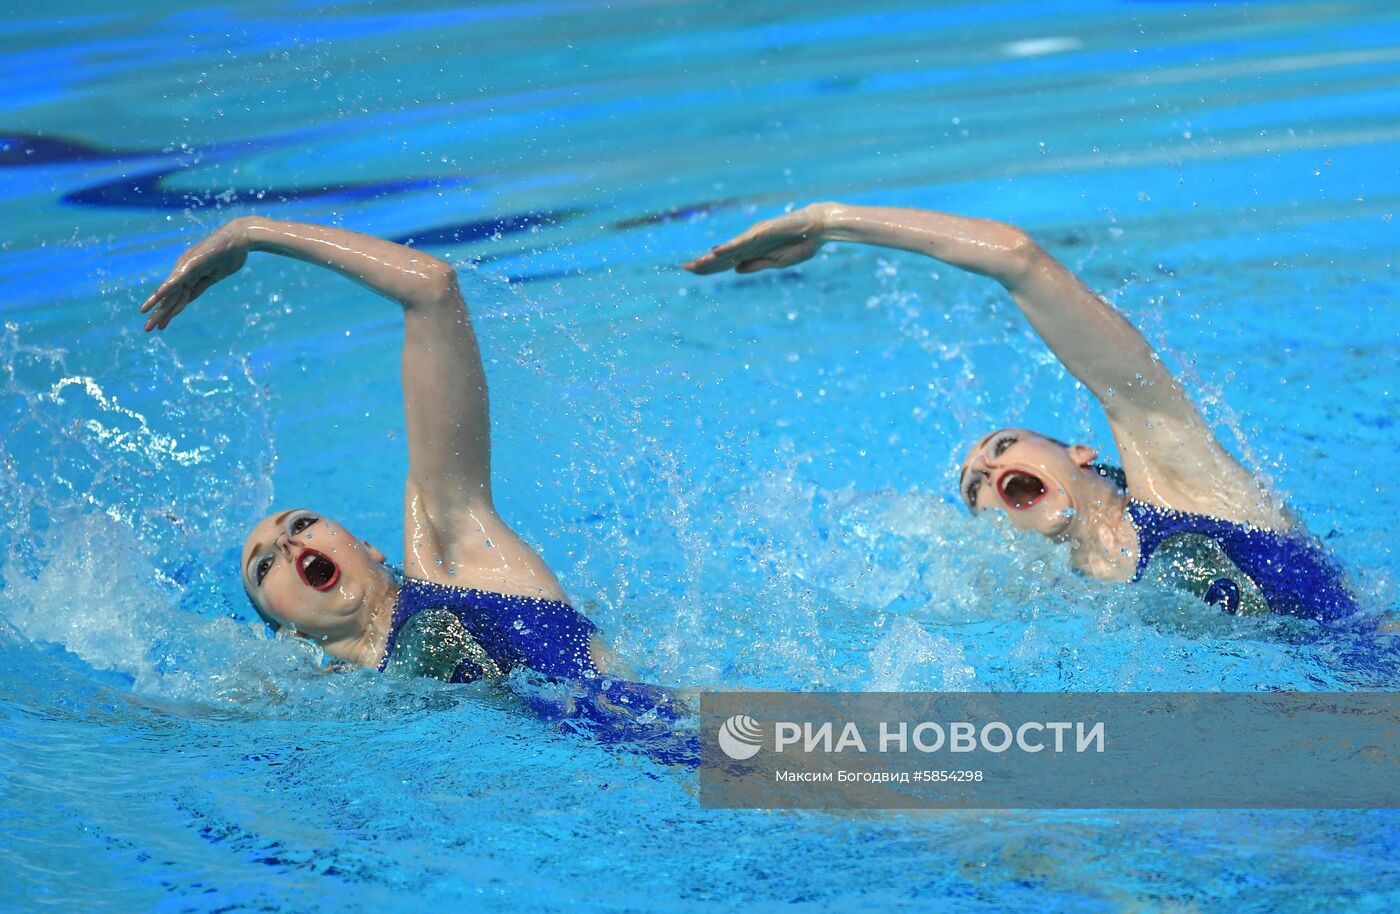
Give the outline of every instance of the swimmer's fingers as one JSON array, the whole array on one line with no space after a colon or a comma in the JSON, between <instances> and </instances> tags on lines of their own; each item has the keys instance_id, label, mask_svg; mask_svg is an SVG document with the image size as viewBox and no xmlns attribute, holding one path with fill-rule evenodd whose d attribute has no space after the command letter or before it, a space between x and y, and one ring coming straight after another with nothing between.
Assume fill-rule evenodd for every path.
<instances>
[{"instance_id":1,"label":"swimmer's fingers","mask_svg":"<svg viewBox=\"0 0 1400 914\"><path fill-rule=\"evenodd\" d=\"M150 315L144 327L147 332L154 329L163 330L168 325L171 318L186 306L191 297L189 288L178 288L173 290L164 297Z\"/></svg>"},{"instance_id":2,"label":"swimmer's fingers","mask_svg":"<svg viewBox=\"0 0 1400 914\"><path fill-rule=\"evenodd\" d=\"M165 330L173 319L202 291L198 286L181 289L168 301L166 305L156 317L156 329ZM205 280L205 288L211 282Z\"/></svg>"},{"instance_id":3,"label":"swimmer's fingers","mask_svg":"<svg viewBox=\"0 0 1400 914\"><path fill-rule=\"evenodd\" d=\"M159 292L151 297L141 308L142 313L150 312L143 329L149 331L155 328L161 321L170 301L178 291L174 289L169 289L163 292Z\"/></svg>"},{"instance_id":4,"label":"swimmer's fingers","mask_svg":"<svg viewBox=\"0 0 1400 914\"><path fill-rule=\"evenodd\" d=\"M812 240L802 240L769 252L761 257L744 260L735 266L735 273L746 274L766 269L779 269L791 266L811 258L819 247L819 242Z\"/></svg>"},{"instance_id":5,"label":"swimmer's fingers","mask_svg":"<svg viewBox=\"0 0 1400 914\"><path fill-rule=\"evenodd\" d=\"M170 275L141 306L140 312L158 314L172 296L183 293L188 296L179 307L201 294L211 285L237 272L246 263L247 243L233 222L185 251L178 259Z\"/></svg>"},{"instance_id":6,"label":"swimmer's fingers","mask_svg":"<svg viewBox=\"0 0 1400 914\"><path fill-rule=\"evenodd\" d=\"M168 296L184 281L188 267L182 268L178 266L171 274L146 300L140 307L140 313L147 313L157 306L162 299Z\"/></svg>"},{"instance_id":7,"label":"swimmer's fingers","mask_svg":"<svg viewBox=\"0 0 1400 914\"><path fill-rule=\"evenodd\" d=\"M209 257L197 256L183 261L172 274L141 307L140 311L149 315L144 330L165 329L172 318L182 311L187 305L213 285L239 269L244 261L243 253L237 252L233 256L219 251L217 256Z\"/></svg>"},{"instance_id":8,"label":"swimmer's fingers","mask_svg":"<svg viewBox=\"0 0 1400 914\"><path fill-rule=\"evenodd\" d=\"M782 243L772 238L754 234L754 229L749 232L714 248L708 253L684 265L686 269L699 275L707 275L733 269L743 262L759 259L769 254L774 246Z\"/></svg>"},{"instance_id":9,"label":"swimmer's fingers","mask_svg":"<svg viewBox=\"0 0 1400 914\"><path fill-rule=\"evenodd\" d=\"M181 285L170 290L160 300L148 319L144 329L148 331L154 329L164 330L173 318L177 315L195 298L217 281L217 276L206 275L195 280L191 283Z\"/></svg>"},{"instance_id":10,"label":"swimmer's fingers","mask_svg":"<svg viewBox=\"0 0 1400 914\"><path fill-rule=\"evenodd\" d=\"M762 268L789 266L812 256L822 241L821 224L807 208L759 223L734 238L715 247L708 253L686 264L684 268L700 275L706 275L731 269L741 272L751 272ZM745 264L755 264L750 269L738 269Z\"/></svg>"},{"instance_id":11,"label":"swimmer's fingers","mask_svg":"<svg viewBox=\"0 0 1400 914\"><path fill-rule=\"evenodd\" d=\"M149 313L144 329L148 331L156 328L163 323L168 313L178 299L189 294L191 288L186 274L171 275L141 307L141 313Z\"/></svg>"},{"instance_id":12,"label":"swimmer's fingers","mask_svg":"<svg viewBox=\"0 0 1400 914\"><path fill-rule=\"evenodd\" d=\"M190 249L181 255L171 273L157 288L140 307L140 313L158 312L165 301L181 290L189 288L198 282L205 271L201 269L201 245Z\"/></svg>"},{"instance_id":13,"label":"swimmer's fingers","mask_svg":"<svg viewBox=\"0 0 1400 914\"><path fill-rule=\"evenodd\" d=\"M184 293L175 300L175 304L166 312L162 321L159 326L160 331L166 329L173 318L183 311L189 302L194 296L192 293Z\"/></svg>"},{"instance_id":14,"label":"swimmer's fingers","mask_svg":"<svg viewBox=\"0 0 1400 914\"><path fill-rule=\"evenodd\" d=\"M723 253L712 252L684 265L686 269L699 275L707 275L731 269L738 273L745 274L764 269L788 267L811 258L819 247L818 241L804 239L777 246L771 244L745 246Z\"/></svg>"},{"instance_id":15,"label":"swimmer's fingers","mask_svg":"<svg viewBox=\"0 0 1400 914\"><path fill-rule=\"evenodd\" d=\"M710 252L683 265L683 268L698 275L708 275L724 271L731 268L738 261L722 260L714 252Z\"/></svg>"}]
</instances>

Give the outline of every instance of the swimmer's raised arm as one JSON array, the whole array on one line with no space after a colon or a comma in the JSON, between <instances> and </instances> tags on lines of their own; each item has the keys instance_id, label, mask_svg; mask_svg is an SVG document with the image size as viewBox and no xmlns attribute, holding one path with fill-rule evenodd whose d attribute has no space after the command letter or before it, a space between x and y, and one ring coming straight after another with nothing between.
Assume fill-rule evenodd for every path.
<instances>
[{"instance_id":1,"label":"swimmer's raised arm","mask_svg":"<svg viewBox=\"0 0 1400 914\"><path fill-rule=\"evenodd\" d=\"M408 308L431 306L455 295L455 275L450 265L438 258L389 241L338 228L255 217L233 219L181 255L170 275L141 306L141 312L149 314L145 330L163 329L193 300L215 283L240 270L249 252L268 252L327 267Z\"/></svg>"},{"instance_id":2,"label":"swimmer's raised arm","mask_svg":"<svg viewBox=\"0 0 1400 914\"><path fill-rule=\"evenodd\" d=\"M404 315L402 378L410 464L404 504L406 573L423 579L559 599L563 591L542 560L504 524L493 509L490 483L490 443L487 386L477 342L452 266L436 257L399 244L344 229L246 216L228 223L180 256L172 274L140 308L149 315L145 329L164 329L195 297L242 267L249 252L275 253L331 269L400 304Z\"/></svg>"},{"instance_id":3,"label":"swimmer's raised arm","mask_svg":"<svg viewBox=\"0 0 1400 914\"><path fill-rule=\"evenodd\" d=\"M707 274L732 268L741 273L788 266L811 257L823 243L833 241L855 242L900 249L923 254L968 271L995 279L1010 291L1032 326L1067 368L1098 396L1108 410L1130 405L1162 407L1162 400L1180 402L1180 390L1141 334L1058 261L1041 250L1026 232L1008 224L923 210L819 203L759 224L685 266L694 273Z\"/></svg>"},{"instance_id":4,"label":"swimmer's raised arm","mask_svg":"<svg viewBox=\"0 0 1400 914\"><path fill-rule=\"evenodd\" d=\"M812 257L825 241L866 243L924 254L964 270L993 278L1004 286L1039 335L1070 372L1088 387L1106 411L1129 476L1156 490L1166 503L1192 502L1182 491L1198 487L1203 477L1215 485L1237 486L1249 480L1249 473L1222 449L1177 380L1173 378L1147 340L1124 316L1089 289L1074 273L1039 247L1026 232L1008 224L923 210L818 203L757 225L684 266L693 273L708 274L730 269L743 273L789 266Z\"/></svg>"}]
</instances>

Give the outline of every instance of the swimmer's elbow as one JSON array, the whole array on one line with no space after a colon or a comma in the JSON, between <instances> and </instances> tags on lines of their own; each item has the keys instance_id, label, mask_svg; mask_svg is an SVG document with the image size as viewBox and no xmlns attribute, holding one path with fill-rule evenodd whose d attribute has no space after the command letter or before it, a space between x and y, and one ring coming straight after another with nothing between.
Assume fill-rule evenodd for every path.
<instances>
[{"instance_id":1,"label":"swimmer's elbow","mask_svg":"<svg viewBox=\"0 0 1400 914\"><path fill-rule=\"evenodd\" d=\"M459 295L456 271L452 266L445 261L433 258L426 263L425 281L429 289L436 297L455 298Z\"/></svg>"},{"instance_id":2,"label":"swimmer's elbow","mask_svg":"<svg viewBox=\"0 0 1400 914\"><path fill-rule=\"evenodd\" d=\"M459 305L462 301L455 270L450 264L437 258L430 257L416 264L414 271L415 277L405 298L404 304L414 308L454 307Z\"/></svg>"},{"instance_id":3,"label":"swimmer's elbow","mask_svg":"<svg viewBox=\"0 0 1400 914\"><path fill-rule=\"evenodd\" d=\"M998 246L1000 253L993 276L1008 288L1013 290L1023 282L1048 256L1028 233L1015 226L1004 224Z\"/></svg>"}]
</instances>

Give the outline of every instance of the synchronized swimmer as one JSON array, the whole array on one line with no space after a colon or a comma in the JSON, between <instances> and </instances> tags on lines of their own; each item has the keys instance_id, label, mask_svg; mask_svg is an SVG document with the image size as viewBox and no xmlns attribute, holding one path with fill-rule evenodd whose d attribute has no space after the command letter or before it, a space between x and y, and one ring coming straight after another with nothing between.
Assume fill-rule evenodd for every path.
<instances>
[{"instance_id":1,"label":"synchronized swimmer","mask_svg":"<svg viewBox=\"0 0 1400 914\"><path fill-rule=\"evenodd\" d=\"M1106 415L1122 461L1121 468L1098 464L1096 449L1013 427L992 431L973 444L959 471L959 495L972 512L1004 511L1015 525L1070 545L1071 566L1088 577L1132 583L1147 577L1189 590L1231 614L1270 611L1331 622L1350 617L1358 610L1344 575L1328 552L1268 489L1221 446L1183 388L1137 329L1020 229L1001 223L920 210L818 203L759 224L685 266L694 273L709 274L731 269L744 274L806 261L826 242L854 242L912 251L1002 283L1033 328L1064 366L1093 393Z\"/></svg>"},{"instance_id":2,"label":"synchronized swimmer","mask_svg":"<svg viewBox=\"0 0 1400 914\"><path fill-rule=\"evenodd\" d=\"M461 682L500 677L517 668L592 686L586 702L601 713L683 707L669 690L630 681L590 620L573 608L549 566L499 516L492 500L487 386L476 338L451 265L426 253L348 230L247 216L228 223L181 255L172 273L142 306L147 330L164 330L194 299L244 266L249 251L273 253L330 268L399 304L403 314L402 382L410 461L403 502L404 576L394 575L381 552L332 519L309 509L278 510L253 527L242 549L241 581L257 614L270 626L316 642L328 655L363 667ZM698 274L786 267L808 259L827 241L861 242L918 252L1003 283L1040 337L1102 404L1123 460L1122 470L1098 464L1096 450L1019 429L996 430L974 444L961 468L960 494L972 512L1005 511L1016 525L1071 545L1071 565L1088 577L1136 582L1149 572L1231 612L1268 610L1321 620L1341 619L1357 609L1343 575L1328 553L1267 489L1221 447L1181 386L1137 330L1020 230L1008 225L926 211L816 204L760 224L685 266Z\"/></svg>"},{"instance_id":3,"label":"synchronized swimmer","mask_svg":"<svg viewBox=\"0 0 1400 914\"><path fill-rule=\"evenodd\" d=\"M404 576L394 575L381 552L335 520L308 509L279 510L256 524L241 551L241 580L254 609L269 627L311 640L332 657L369 668L460 683L500 677L519 667L581 685L571 710L606 724L633 712L671 717L685 709L669 690L630 681L591 621L571 606L553 572L498 514L492 500L487 386L477 342L453 268L444 261L402 245L338 228L250 217L232 220L183 254L170 275L142 306L146 331L163 330L199 295L243 266L249 252L275 253L329 268L397 303L403 312L402 388L410 458L403 504Z\"/></svg>"}]
</instances>

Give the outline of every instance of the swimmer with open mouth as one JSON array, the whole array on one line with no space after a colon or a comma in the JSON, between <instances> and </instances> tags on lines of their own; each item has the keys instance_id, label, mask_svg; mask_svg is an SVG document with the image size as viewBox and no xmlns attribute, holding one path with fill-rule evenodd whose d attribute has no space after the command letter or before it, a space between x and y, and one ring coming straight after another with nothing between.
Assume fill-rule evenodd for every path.
<instances>
[{"instance_id":1,"label":"swimmer with open mouth","mask_svg":"<svg viewBox=\"0 0 1400 914\"><path fill-rule=\"evenodd\" d=\"M1098 450L1018 428L999 429L979 438L961 463L958 486L960 498L973 514L1001 513L1016 526L1070 545L1071 566L1087 576L1114 581L1140 581L1151 565L1186 570L1173 580L1229 613L1259 608L1333 623L1353 617L1358 608L1343 572L1328 551L1309 534L1281 501L1221 446L1185 391L1139 331L1021 229L1002 223L922 210L818 203L760 223L685 265L698 275L786 268L811 258L826 242L852 242L912 251L993 279L1003 285L1037 333L1068 370L1091 390L1106 414L1121 460L1121 468L1098 463ZM1190 561L1177 560L1188 549L1194 552Z\"/></svg>"},{"instance_id":2,"label":"swimmer with open mouth","mask_svg":"<svg viewBox=\"0 0 1400 914\"><path fill-rule=\"evenodd\" d=\"M492 499L487 385L476 338L453 268L443 260L399 244L337 228L247 216L231 221L181 255L170 275L142 305L146 331L163 331L199 296L243 267L250 252L272 253L330 268L398 304L403 315L402 381L410 462L403 502L404 574L395 575L378 549L323 513L300 508L275 512L254 526L243 545L240 578L255 611L272 629L314 641L330 656L362 666L459 682L500 677L519 667L581 684L571 699L597 718L615 721L619 714L668 718L685 710L668 689L629 681L594 624L569 603L560 584L541 557L499 516Z\"/></svg>"}]
</instances>

